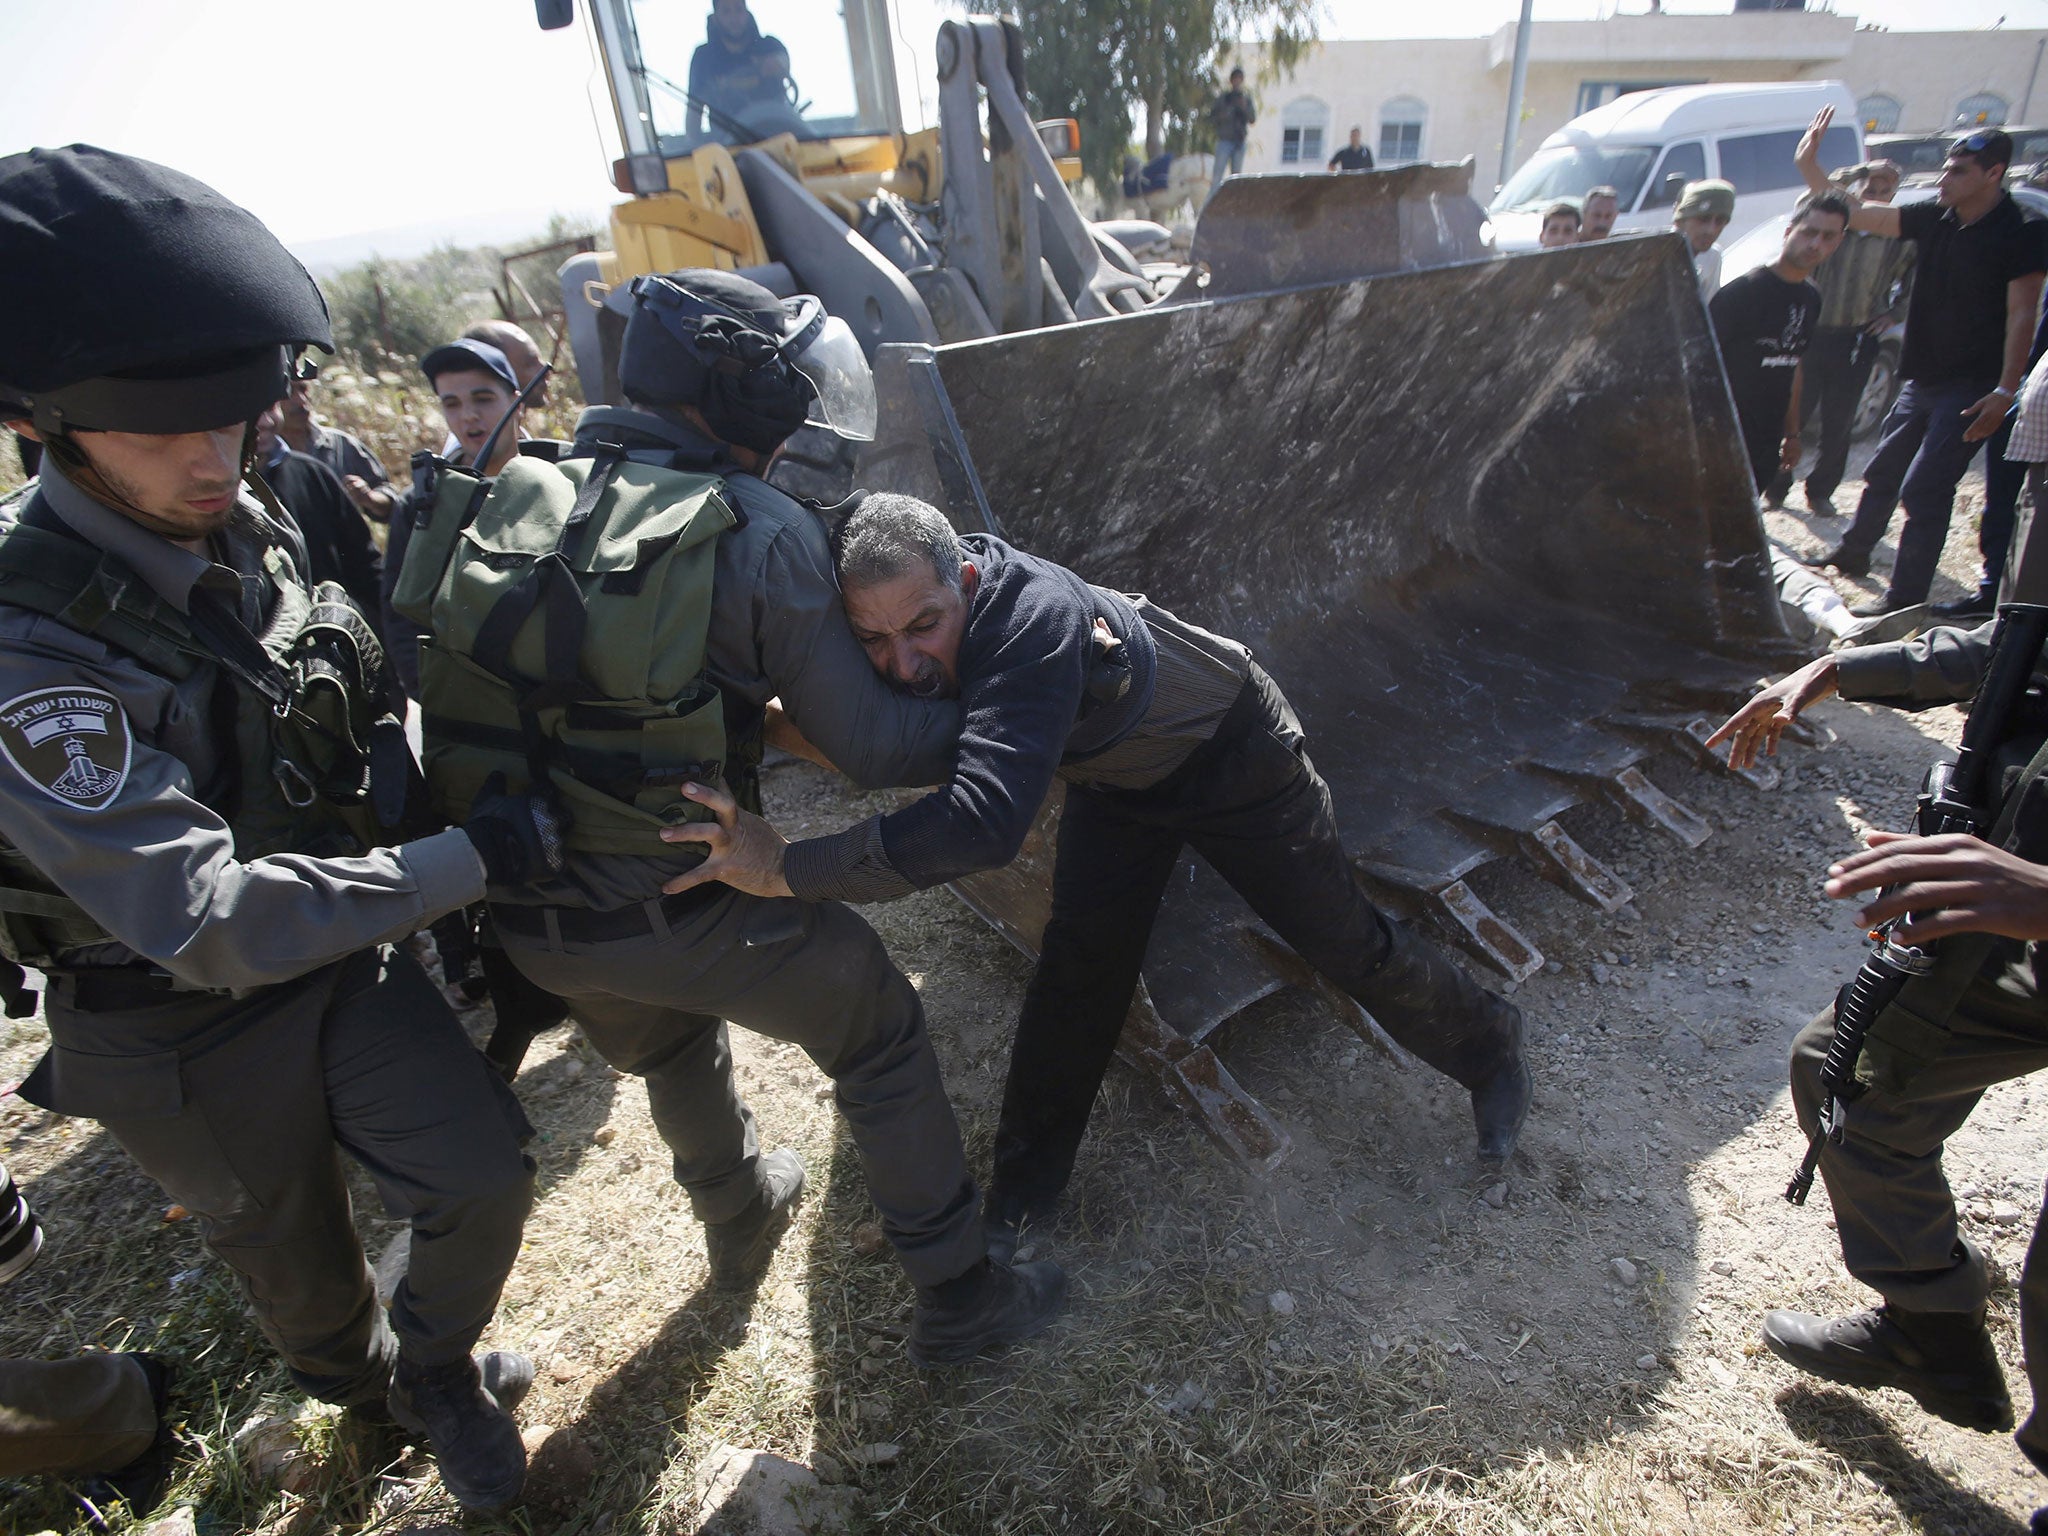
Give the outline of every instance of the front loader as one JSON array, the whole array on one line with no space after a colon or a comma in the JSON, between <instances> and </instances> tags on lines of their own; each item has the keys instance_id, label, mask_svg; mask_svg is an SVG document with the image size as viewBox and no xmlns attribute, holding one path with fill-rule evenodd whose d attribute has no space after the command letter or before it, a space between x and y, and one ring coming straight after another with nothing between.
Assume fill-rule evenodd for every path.
<instances>
[{"instance_id":1,"label":"front loader","mask_svg":"<svg viewBox=\"0 0 2048 1536\"><path fill-rule=\"evenodd\" d=\"M1466 162L1348 175L1255 175L1227 179L1200 215L1186 273L1155 287L1110 232L1084 220L1069 194L1071 130L1030 121L1015 26L978 17L939 28L940 128L902 130L882 0L846 0L842 14L852 83L831 112L803 95L807 66L792 47L786 102L767 101L751 143L749 122L696 101L643 23L696 10L660 0L586 0L626 146L611 251L574 258L563 271L570 332L589 399L615 401L621 288L636 273L703 265L743 271L779 293L814 292L855 330L876 366L882 428L857 465L798 436L770 474L783 488L830 503L854 484L924 496L966 530L984 529L1247 641L1301 711L1362 879L1384 905L1428 922L1511 982L1542 966L1537 944L1483 902L1466 877L1509 856L1608 913L1632 896L1557 820L1580 803L1607 803L1695 847L1710 828L1647 776L1661 752L1710 763L1701 738L1786 640L1719 355L1681 242L1668 234L1499 259ZM1286 1133L1234 1080L1214 1049L1227 1021L1279 987L1304 985L1397 1056L1355 1005L1320 982L1213 874L1190 859L1155 930L1123 1056L1255 1168L1286 1155ZM1044 924L1058 789L1021 858L955 887L964 902L1030 953ZM764 33L780 7L756 0Z\"/></svg>"}]
</instances>

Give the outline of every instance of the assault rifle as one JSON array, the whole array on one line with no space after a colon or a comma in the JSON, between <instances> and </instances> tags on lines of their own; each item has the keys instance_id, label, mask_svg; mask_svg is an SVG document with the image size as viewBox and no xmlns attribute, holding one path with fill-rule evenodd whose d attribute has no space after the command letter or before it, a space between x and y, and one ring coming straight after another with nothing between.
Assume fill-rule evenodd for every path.
<instances>
[{"instance_id":1,"label":"assault rifle","mask_svg":"<svg viewBox=\"0 0 2048 1536\"><path fill-rule=\"evenodd\" d=\"M2001 792L1996 755L2009 739L2048 634L2048 606L2010 603L1999 608L1985 672L1967 717L1956 761L1930 767L1919 796L1915 828L1922 837L1958 833L1982 836L1998 815ZM1803 1162L1786 1189L1786 1199L1797 1206L1806 1203L1825 1141L1843 1138L1843 1107L1862 1091L1855 1074L1870 1027L1911 980L1934 971L1941 941L1914 945L1900 942L1893 933L1906 919L1890 919L1869 933L1873 948L1854 979L1838 994L1833 1035L1819 1075L1823 1098Z\"/></svg>"}]
</instances>

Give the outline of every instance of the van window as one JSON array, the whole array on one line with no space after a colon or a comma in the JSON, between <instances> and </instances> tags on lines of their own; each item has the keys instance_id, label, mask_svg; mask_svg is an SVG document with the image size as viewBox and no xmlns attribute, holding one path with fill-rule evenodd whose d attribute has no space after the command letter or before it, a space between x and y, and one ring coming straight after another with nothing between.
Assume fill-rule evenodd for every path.
<instances>
[{"instance_id":1,"label":"van window","mask_svg":"<svg viewBox=\"0 0 2048 1536\"><path fill-rule=\"evenodd\" d=\"M1683 141L1669 146L1655 173L1650 180L1641 206L1645 210L1673 207L1686 184L1706 178L1704 149L1700 141Z\"/></svg>"},{"instance_id":2,"label":"van window","mask_svg":"<svg viewBox=\"0 0 2048 1536\"><path fill-rule=\"evenodd\" d=\"M1583 197L1590 188L1605 184L1616 188L1620 208L1633 207L1655 152L1653 146L1603 145L1587 142L1583 144L1554 146L1541 149L1516 171L1490 204L1491 210L1539 209L1558 199Z\"/></svg>"},{"instance_id":3,"label":"van window","mask_svg":"<svg viewBox=\"0 0 2048 1536\"><path fill-rule=\"evenodd\" d=\"M1792 157L1803 134L1799 129L1725 137L1719 140L1720 177L1733 185L1738 196L1799 187L1803 181ZM1823 170L1832 171L1858 163L1855 130L1842 126L1830 128L1822 140L1819 157Z\"/></svg>"}]
</instances>

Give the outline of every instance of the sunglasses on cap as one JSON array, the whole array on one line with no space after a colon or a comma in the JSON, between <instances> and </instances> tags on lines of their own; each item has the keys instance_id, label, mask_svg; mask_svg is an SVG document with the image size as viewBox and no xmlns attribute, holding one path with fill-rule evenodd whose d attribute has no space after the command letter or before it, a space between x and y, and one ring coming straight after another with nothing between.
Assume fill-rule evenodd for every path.
<instances>
[{"instance_id":1,"label":"sunglasses on cap","mask_svg":"<svg viewBox=\"0 0 2048 1536\"><path fill-rule=\"evenodd\" d=\"M1949 151L1950 156L1964 152L1981 153L1992 147L1995 141L2007 137L1996 130L1978 130L1954 142Z\"/></svg>"}]
</instances>

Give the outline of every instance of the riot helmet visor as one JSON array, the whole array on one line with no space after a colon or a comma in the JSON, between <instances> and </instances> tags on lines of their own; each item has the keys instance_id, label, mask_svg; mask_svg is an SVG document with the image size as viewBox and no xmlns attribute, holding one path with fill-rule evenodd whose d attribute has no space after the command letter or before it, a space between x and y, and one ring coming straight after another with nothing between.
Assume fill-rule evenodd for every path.
<instances>
[{"instance_id":1,"label":"riot helmet visor","mask_svg":"<svg viewBox=\"0 0 2048 1536\"><path fill-rule=\"evenodd\" d=\"M804 296L791 303L816 307L815 316L800 310L798 328L784 345L785 355L812 386L815 393L806 421L855 442L874 440L878 413L872 372L855 336L841 318L825 314L817 300Z\"/></svg>"}]
</instances>

